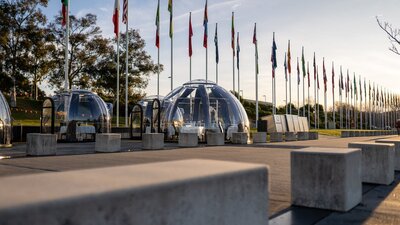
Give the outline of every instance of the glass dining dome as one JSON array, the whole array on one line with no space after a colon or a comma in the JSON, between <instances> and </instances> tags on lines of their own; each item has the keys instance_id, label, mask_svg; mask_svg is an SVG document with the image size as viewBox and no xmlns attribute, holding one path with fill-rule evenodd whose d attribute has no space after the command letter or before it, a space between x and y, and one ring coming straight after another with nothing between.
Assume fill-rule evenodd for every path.
<instances>
[{"instance_id":1,"label":"glass dining dome","mask_svg":"<svg viewBox=\"0 0 400 225\"><path fill-rule=\"evenodd\" d=\"M5 98L1 92L0 93L0 147L11 147L12 143L12 120L9 106Z\"/></svg>"},{"instance_id":2,"label":"glass dining dome","mask_svg":"<svg viewBox=\"0 0 400 225\"><path fill-rule=\"evenodd\" d=\"M43 127L48 127L52 116L50 104L54 104L55 128L58 135L58 140L71 142L80 141L95 141L95 133L108 133L111 129L111 117L106 104L98 95L92 92L84 90L71 90L73 91L59 93L50 99L45 100L43 104L42 121Z\"/></svg>"},{"instance_id":3,"label":"glass dining dome","mask_svg":"<svg viewBox=\"0 0 400 225\"><path fill-rule=\"evenodd\" d=\"M163 99L162 103L161 126L168 139L174 139L181 133L197 133L200 139L204 140L206 132L225 133L225 139L230 140L233 132L250 132L249 122L246 111L236 97L222 87L213 82L199 79L184 84L174 90Z\"/></svg>"}]
</instances>

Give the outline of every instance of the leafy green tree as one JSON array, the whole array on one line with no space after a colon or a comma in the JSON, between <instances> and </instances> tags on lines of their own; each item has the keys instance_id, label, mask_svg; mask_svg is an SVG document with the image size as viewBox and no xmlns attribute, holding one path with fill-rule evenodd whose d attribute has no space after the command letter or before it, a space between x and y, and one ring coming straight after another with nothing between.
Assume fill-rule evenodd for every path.
<instances>
[{"instance_id":1,"label":"leafy green tree","mask_svg":"<svg viewBox=\"0 0 400 225\"><path fill-rule=\"evenodd\" d=\"M8 92L12 87L12 80L15 79L18 92L21 94L30 90L30 85L26 75L29 71L30 65L30 61L28 59L31 55L31 51L33 47L36 44L34 39L36 31L46 24L46 18L39 7L47 7L48 0L0 0L0 73L1 89Z\"/></svg>"},{"instance_id":2,"label":"leafy green tree","mask_svg":"<svg viewBox=\"0 0 400 225\"><path fill-rule=\"evenodd\" d=\"M143 97L145 94L142 90L148 86L148 80L150 75L156 73L158 69L162 72L163 66L158 67L153 61L150 56L145 50L145 43L136 29L130 29L128 33L128 85L129 101L134 102ZM97 93L105 98L115 98L115 94L117 90L116 79L117 81L116 64L116 59L117 53L116 49L110 47L112 51L99 61L95 67L90 67L89 70L95 81L93 85L94 89ZM125 42L126 38L126 33L122 33L120 39L119 53L120 63L120 96L125 96L125 87L126 65L125 61L126 59L126 46ZM113 46L116 46L117 41L115 38L112 40ZM123 97L120 101L124 103L125 98Z\"/></svg>"},{"instance_id":3,"label":"leafy green tree","mask_svg":"<svg viewBox=\"0 0 400 225\"><path fill-rule=\"evenodd\" d=\"M69 16L70 28L68 55L69 60L68 69L68 78L69 88L71 89L73 85L86 89L91 87L93 79L91 79L88 69L95 66L98 61L106 57L112 50L107 39L101 36L101 29L96 25L97 17L92 14L87 14L79 19L72 15ZM53 37L53 42L57 49L52 54L53 62L55 66L55 69L51 71L50 76L49 83L59 89L60 89L64 83L65 71L64 72L65 56L65 29L61 24L62 16L56 16L54 21L48 25L48 29L51 33Z\"/></svg>"}]
</instances>

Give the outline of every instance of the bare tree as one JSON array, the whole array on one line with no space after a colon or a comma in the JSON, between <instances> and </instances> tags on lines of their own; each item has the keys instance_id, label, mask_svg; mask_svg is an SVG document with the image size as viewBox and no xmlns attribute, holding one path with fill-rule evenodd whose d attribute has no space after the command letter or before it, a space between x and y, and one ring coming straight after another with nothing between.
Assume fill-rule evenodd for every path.
<instances>
[{"instance_id":1,"label":"bare tree","mask_svg":"<svg viewBox=\"0 0 400 225\"><path fill-rule=\"evenodd\" d=\"M400 46L400 29L396 28L393 28L393 26L387 22L386 22L379 20L378 16L377 15L376 19L379 26L383 31L387 34L392 46L388 49L398 55L400 55L400 53L397 47L399 44Z\"/></svg>"}]
</instances>

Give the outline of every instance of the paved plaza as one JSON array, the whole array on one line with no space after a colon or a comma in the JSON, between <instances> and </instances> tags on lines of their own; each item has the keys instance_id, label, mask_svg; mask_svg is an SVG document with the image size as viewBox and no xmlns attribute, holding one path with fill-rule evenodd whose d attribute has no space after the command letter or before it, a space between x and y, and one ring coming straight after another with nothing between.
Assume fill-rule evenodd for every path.
<instances>
[{"instance_id":1,"label":"paved plaza","mask_svg":"<svg viewBox=\"0 0 400 225\"><path fill-rule=\"evenodd\" d=\"M219 147L209 147L202 145L196 148L178 148L176 143L166 143L165 150L151 151L142 151L140 141L122 140L122 152L116 153L94 153L94 143L59 143L57 151L58 156L44 157L25 157L25 143L16 143L12 149L0 149L0 156L4 159L0 160L0 183L2 177L26 174L45 173L107 167L187 159L207 159L264 164L268 165L270 170L270 210L271 224L400 224L400 173L396 173L395 182L389 186L363 185L363 202L348 213L339 213L326 210L321 210L298 207L291 207L290 202L291 198L290 171L290 151L306 147L346 147L349 142L370 141L385 138L396 138L396 136L365 137L343 138L321 136L319 140L245 145L227 145Z\"/></svg>"}]
</instances>

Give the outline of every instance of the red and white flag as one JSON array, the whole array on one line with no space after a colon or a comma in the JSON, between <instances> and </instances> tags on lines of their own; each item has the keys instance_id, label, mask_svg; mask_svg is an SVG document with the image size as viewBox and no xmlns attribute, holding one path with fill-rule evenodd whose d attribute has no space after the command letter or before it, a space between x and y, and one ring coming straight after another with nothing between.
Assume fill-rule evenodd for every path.
<instances>
[{"instance_id":1,"label":"red and white flag","mask_svg":"<svg viewBox=\"0 0 400 225\"><path fill-rule=\"evenodd\" d=\"M114 7L112 20L114 25L114 32L116 35L117 38L119 35L119 9L120 11L119 6L119 0L115 0L115 4Z\"/></svg>"},{"instance_id":2,"label":"red and white flag","mask_svg":"<svg viewBox=\"0 0 400 225\"><path fill-rule=\"evenodd\" d=\"M124 0L123 3L123 12L122 19L122 23L127 24L128 20L128 0Z\"/></svg>"}]
</instances>

